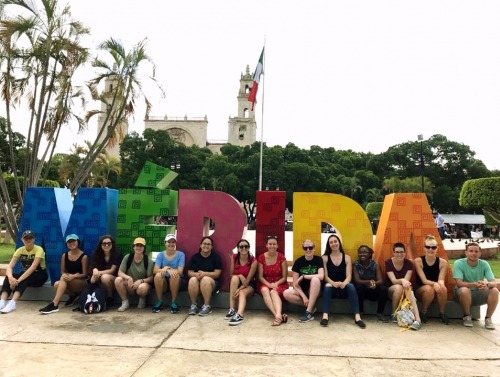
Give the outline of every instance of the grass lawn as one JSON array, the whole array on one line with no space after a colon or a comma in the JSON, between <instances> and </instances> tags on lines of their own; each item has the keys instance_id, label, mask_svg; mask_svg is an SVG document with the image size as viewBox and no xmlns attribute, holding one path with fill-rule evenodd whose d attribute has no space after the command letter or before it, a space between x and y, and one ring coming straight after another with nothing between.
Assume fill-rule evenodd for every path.
<instances>
[{"instance_id":1,"label":"grass lawn","mask_svg":"<svg viewBox=\"0 0 500 377\"><path fill-rule=\"evenodd\" d=\"M497 253L491 257L487 259L487 260L491 267L493 273L496 279L500 279L500 253ZM450 259L449 262L452 269L453 265L456 259Z\"/></svg>"},{"instance_id":2,"label":"grass lawn","mask_svg":"<svg viewBox=\"0 0 500 377\"><path fill-rule=\"evenodd\" d=\"M13 254L15 250L15 245L16 244L12 243L8 245L1 243L0 244L0 263L9 263Z\"/></svg>"}]
</instances>

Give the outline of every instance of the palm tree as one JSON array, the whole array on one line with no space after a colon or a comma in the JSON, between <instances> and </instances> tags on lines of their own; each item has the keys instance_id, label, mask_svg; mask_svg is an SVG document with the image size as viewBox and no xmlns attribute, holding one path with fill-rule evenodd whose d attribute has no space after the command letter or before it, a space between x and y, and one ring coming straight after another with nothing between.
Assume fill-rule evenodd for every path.
<instances>
[{"instance_id":1,"label":"palm tree","mask_svg":"<svg viewBox=\"0 0 500 377\"><path fill-rule=\"evenodd\" d=\"M81 91L75 90L72 84L72 78L76 70L84 64L88 57L88 51L80 45L80 38L89 32L81 23L72 19L69 6L59 9L57 0L40 0L40 8L36 1L24 0L2 0L2 7L17 6L21 12L14 17L1 16L0 25L1 64L5 69L2 73L1 90L7 109L7 121L9 138L11 134L10 109L21 97L27 98L30 116L27 140L27 155L24 168L23 188L15 187L21 208L26 187L37 185L44 166L50 167L50 163L61 128L69 123L72 115L71 105L74 99L82 95ZM16 216L8 198L3 189L5 183L0 173L0 185L1 189L0 205L5 204L9 213L7 227L13 238L17 232ZM46 142L46 149L39 154L43 138ZM83 120L77 118L80 129L84 126ZM17 169L13 169L17 183ZM14 152L10 151L12 162Z\"/></svg>"},{"instance_id":2,"label":"palm tree","mask_svg":"<svg viewBox=\"0 0 500 377\"><path fill-rule=\"evenodd\" d=\"M146 52L146 41L142 40L128 53L119 41L111 38L102 43L99 48L108 52L112 59L112 64L97 58L91 64L102 71L97 77L91 80L88 84L93 99L104 104L104 110L97 110L89 111L86 116L86 121L98 114L104 116L104 123L93 144L89 147L89 152L82 162L82 165L69 187L74 194L90 173L94 163L108 143L112 145L124 137L119 133L120 127L135 112L135 102L140 96L144 99L146 107L146 116L150 113L151 104L143 92L140 77L140 69L144 62L152 63ZM109 79L115 84L113 88L114 92L110 101L105 93L99 93L98 86L104 79ZM153 63L153 76L147 76L156 83L154 76L155 67Z\"/></svg>"}]
</instances>

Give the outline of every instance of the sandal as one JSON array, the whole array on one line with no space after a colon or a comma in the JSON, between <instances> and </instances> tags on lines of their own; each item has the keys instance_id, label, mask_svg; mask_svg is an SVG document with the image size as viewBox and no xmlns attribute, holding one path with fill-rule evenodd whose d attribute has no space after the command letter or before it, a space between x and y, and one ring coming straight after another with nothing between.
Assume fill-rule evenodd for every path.
<instances>
[{"instance_id":1,"label":"sandal","mask_svg":"<svg viewBox=\"0 0 500 377\"><path fill-rule=\"evenodd\" d=\"M282 313L282 321L283 323L287 323L288 317L288 315L284 313L283 315Z\"/></svg>"},{"instance_id":2,"label":"sandal","mask_svg":"<svg viewBox=\"0 0 500 377\"><path fill-rule=\"evenodd\" d=\"M276 317L273 322L272 325L273 326L280 326L282 322L282 318L278 317Z\"/></svg>"}]
</instances>

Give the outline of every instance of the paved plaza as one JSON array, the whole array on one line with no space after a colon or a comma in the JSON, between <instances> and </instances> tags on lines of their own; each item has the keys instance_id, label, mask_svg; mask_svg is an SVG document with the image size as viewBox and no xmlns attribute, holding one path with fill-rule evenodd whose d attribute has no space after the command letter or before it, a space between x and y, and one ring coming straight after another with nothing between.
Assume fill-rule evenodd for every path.
<instances>
[{"instance_id":1,"label":"paved plaza","mask_svg":"<svg viewBox=\"0 0 500 377\"><path fill-rule=\"evenodd\" d=\"M445 326L433 318L418 331L401 331L395 324L377 322L375 316L366 316L367 329L359 329L349 315L332 315L329 326L325 329L319 325L319 313L314 322L298 323L298 313L291 313L287 324L271 327L272 317L268 311L247 311L242 325L232 327L224 320L225 310L216 308L208 317L188 316L185 306L177 316L167 310L153 315L150 307L141 310L134 308L120 314L115 308L107 312L93 315L85 315L62 306L60 312L49 315L40 315L37 310L46 302L21 301L16 312L0 316L0 347L3 357L0 376L137 376L364 376L498 376L500 368L500 315L495 315L496 331L484 330L482 320L474 321L474 328L465 328L459 320L453 320L451 325Z\"/></svg>"}]
</instances>

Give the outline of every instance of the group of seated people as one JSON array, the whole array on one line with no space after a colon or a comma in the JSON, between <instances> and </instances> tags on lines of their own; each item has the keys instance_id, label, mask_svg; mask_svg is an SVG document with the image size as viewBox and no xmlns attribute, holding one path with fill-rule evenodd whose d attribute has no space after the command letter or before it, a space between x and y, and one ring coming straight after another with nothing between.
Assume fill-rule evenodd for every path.
<instances>
[{"instance_id":1,"label":"group of seated people","mask_svg":"<svg viewBox=\"0 0 500 377\"><path fill-rule=\"evenodd\" d=\"M288 316L283 310L283 300L306 308L298 322L314 321L317 300L322 296L322 313L321 326L328 327L331 299L347 298L357 326L367 328L360 315L364 312L364 299L377 301L377 319L384 322L396 321L395 316L384 317L386 302L390 299L393 314L405 290L412 288L410 296L415 319L409 328L417 330L428 320L427 311L433 300L437 303L440 321L446 325L450 322L444 311L448 294L445 282L449 262L437 256L438 242L433 235L426 236L424 242L424 254L413 261L406 258L406 249L404 243L395 243L392 248L393 256L385 261L385 279L380 267L373 259L373 249L363 244L357 250L358 258L354 263L344 251L340 237L334 233L328 237L323 256L314 255L315 245L310 239L302 242L304 254L293 262L293 287L288 284L288 264L284 254L278 251L278 240L276 236L268 236L265 251L256 259L250 252L250 243L243 238L236 243L237 253L230 252L229 310L225 317L233 327L243 322L247 299L257 291L273 316L272 326L279 326L288 321ZM50 303L38 311L43 314L56 313L64 293L70 296L64 305L70 307L89 284L99 284L106 293L106 307L113 306L115 289L121 300L118 312L126 311L130 306L128 295L138 295L138 309L144 308L152 286L158 299L151 312L157 313L164 309L163 295L169 289L171 296L170 313L179 313L177 298L180 290L186 286L191 303L188 314L206 316L213 312L210 304L213 293L219 291L222 268L222 259L213 249L213 239L208 236L202 237L198 253L194 254L189 262L186 279L184 274L185 254L177 249L176 236L169 233L165 238L165 250L158 254L154 264L146 254L146 241L140 236L133 241L133 252L122 257L113 238L108 235L101 237L95 249L89 266L88 258L80 248L79 236L71 234L65 238L67 250L61 257L61 277L54 285L55 295ZM491 319L498 302L499 291L489 264L480 258L481 252L478 243L471 242L466 245L465 258L455 261L453 274L456 284L453 295L464 311L463 325L473 327L470 306L488 304L484 323L485 329L496 329ZM22 235L23 246L16 250L8 266L0 297L0 313L5 314L15 310L17 302L27 287L41 287L48 279L43 248L35 244L35 233L27 229ZM20 260L22 269L15 273L14 268ZM204 301L200 309L197 304L199 294ZM422 302L420 312L416 300Z\"/></svg>"}]
</instances>

